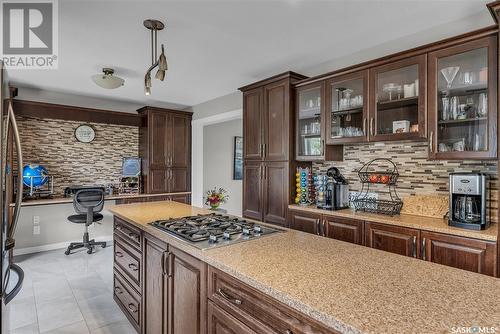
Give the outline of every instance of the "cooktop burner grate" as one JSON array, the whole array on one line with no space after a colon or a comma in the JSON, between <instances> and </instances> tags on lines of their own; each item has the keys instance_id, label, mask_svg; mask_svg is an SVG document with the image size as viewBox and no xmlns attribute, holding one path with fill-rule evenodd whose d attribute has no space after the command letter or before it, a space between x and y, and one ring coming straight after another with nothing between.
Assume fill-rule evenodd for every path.
<instances>
[{"instance_id":1,"label":"cooktop burner grate","mask_svg":"<svg viewBox=\"0 0 500 334\"><path fill-rule=\"evenodd\" d=\"M189 241L194 242L208 240L211 236L220 237L226 234L232 235L242 233L244 229L250 233L252 233L256 224L242 219L216 214L215 214L202 215L168 219L164 220L156 220L150 224L160 229L174 234Z\"/></svg>"}]
</instances>

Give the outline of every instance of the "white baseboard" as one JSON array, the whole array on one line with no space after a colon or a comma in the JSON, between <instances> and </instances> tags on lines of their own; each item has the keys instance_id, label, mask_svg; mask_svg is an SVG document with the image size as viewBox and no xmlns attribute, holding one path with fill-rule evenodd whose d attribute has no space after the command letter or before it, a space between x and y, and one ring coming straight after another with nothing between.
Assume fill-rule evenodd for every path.
<instances>
[{"instance_id":1,"label":"white baseboard","mask_svg":"<svg viewBox=\"0 0 500 334\"><path fill-rule=\"evenodd\" d=\"M18 249L14 248L13 254L14 256L28 254L41 252L59 249L67 248L71 242L78 242L82 240L73 240L57 243L43 245L31 247L21 248ZM110 234L110 236L102 236L94 238L97 241L104 241L108 243L108 246L112 242L113 238Z\"/></svg>"}]
</instances>

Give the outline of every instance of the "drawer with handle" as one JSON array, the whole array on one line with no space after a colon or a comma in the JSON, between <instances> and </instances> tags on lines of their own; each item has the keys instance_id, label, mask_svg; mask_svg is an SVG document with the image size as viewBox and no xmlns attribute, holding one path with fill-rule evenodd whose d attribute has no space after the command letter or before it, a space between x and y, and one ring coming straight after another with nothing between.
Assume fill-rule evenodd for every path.
<instances>
[{"instance_id":1,"label":"drawer with handle","mask_svg":"<svg viewBox=\"0 0 500 334\"><path fill-rule=\"evenodd\" d=\"M116 217L114 219L114 233L125 240L133 246L137 248L138 251L141 251L142 244L141 231L127 223Z\"/></svg>"},{"instance_id":2,"label":"drawer with handle","mask_svg":"<svg viewBox=\"0 0 500 334\"><path fill-rule=\"evenodd\" d=\"M125 275L131 279L132 283L135 283L137 289L139 289L141 281L141 275L140 254L132 249L127 247L124 242L120 242L120 238L115 238L114 243L114 263L123 273Z\"/></svg>"},{"instance_id":3,"label":"drawer with handle","mask_svg":"<svg viewBox=\"0 0 500 334\"><path fill-rule=\"evenodd\" d=\"M126 283L126 280L121 279L120 274L115 271L114 278L114 295L119 305L135 327L140 329L141 321L141 311L140 296L135 292L133 288Z\"/></svg>"},{"instance_id":4,"label":"drawer with handle","mask_svg":"<svg viewBox=\"0 0 500 334\"><path fill-rule=\"evenodd\" d=\"M259 333L283 333L290 334L305 333L309 334L328 333L338 333L333 330L327 328L283 304L262 293L226 274L214 268L209 267L209 273L208 296L210 300L224 310L238 319L255 331Z\"/></svg>"}]
</instances>

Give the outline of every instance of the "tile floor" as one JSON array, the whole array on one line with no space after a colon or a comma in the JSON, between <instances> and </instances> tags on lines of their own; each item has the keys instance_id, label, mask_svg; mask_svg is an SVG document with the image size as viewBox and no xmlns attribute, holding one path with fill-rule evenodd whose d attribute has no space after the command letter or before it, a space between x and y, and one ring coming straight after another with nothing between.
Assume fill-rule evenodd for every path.
<instances>
[{"instance_id":1,"label":"tile floor","mask_svg":"<svg viewBox=\"0 0 500 334\"><path fill-rule=\"evenodd\" d=\"M26 255L15 257L15 262L25 271L25 278L23 288L11 303L10 322L10 334L137 334L112 298L112 272L113 250L111 245L104 249L100 248L93 254L89 255L84 250L78 251L68 256L64 255L64 250L58 250Z\"/></svg>"}]
</instances>

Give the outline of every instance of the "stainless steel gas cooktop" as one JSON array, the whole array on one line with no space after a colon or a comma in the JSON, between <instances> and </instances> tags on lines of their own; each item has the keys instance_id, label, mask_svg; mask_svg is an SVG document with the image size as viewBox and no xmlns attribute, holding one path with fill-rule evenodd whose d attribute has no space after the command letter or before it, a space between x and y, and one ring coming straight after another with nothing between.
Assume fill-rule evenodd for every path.
<instances>
[{"instance_id":1,"label":"stainless steel gas cooktop","mask_svg":"<svg viewBox=\"0 0 500 334\"><path fill-rule=\"evenodd\" d=\"M204 249L221 246L256 239L266 235L278 232L283 232L283 230L260 225L257 223L240 218L213 213L215 214L210 214L167 219L154 221L151 225L170 234L188 242L199 249Z\"/></svg>"}]
</instances>

